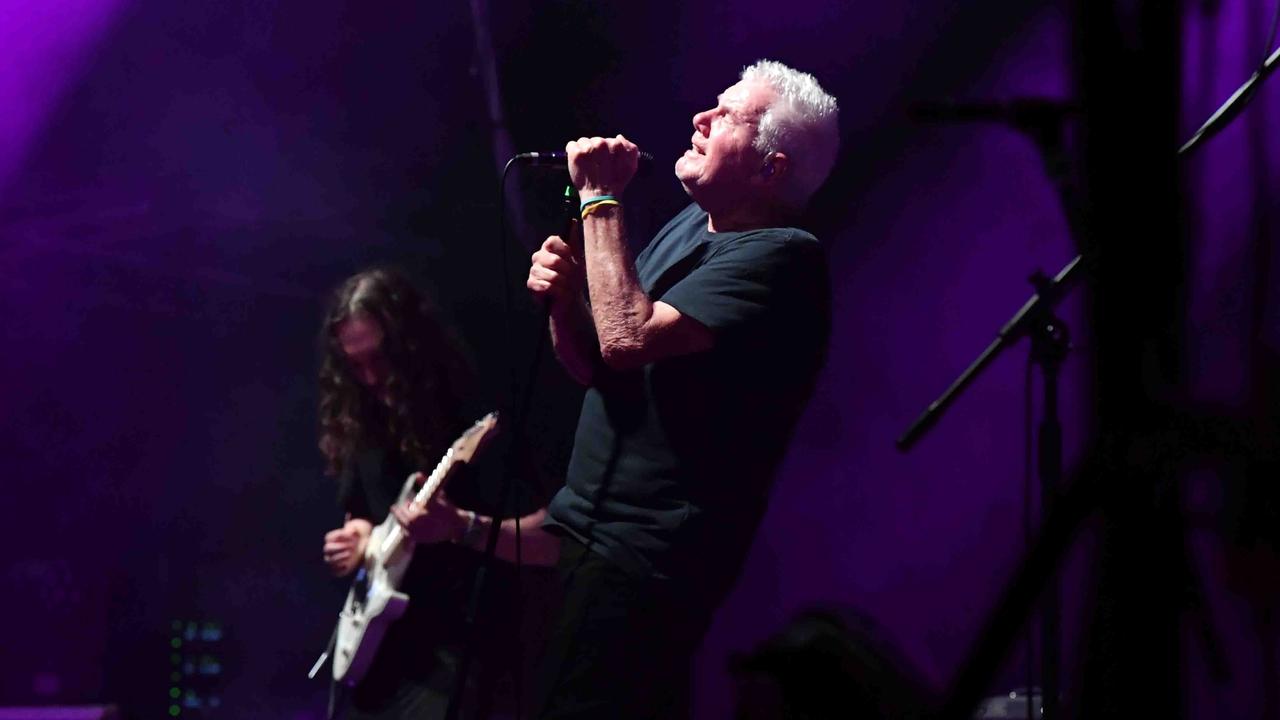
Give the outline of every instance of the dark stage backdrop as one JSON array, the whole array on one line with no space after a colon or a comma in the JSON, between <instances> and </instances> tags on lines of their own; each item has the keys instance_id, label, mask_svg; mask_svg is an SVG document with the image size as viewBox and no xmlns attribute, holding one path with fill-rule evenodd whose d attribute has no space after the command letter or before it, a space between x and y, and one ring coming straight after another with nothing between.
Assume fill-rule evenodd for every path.
<instances>
[{"instance_id":1,"label":"dark stage backdrop","mask_svg":"<svg viewBox=\"0 0 1280 720\"><path fill-rule=\"evenodd\" d=\"M206 682L222 705L181 714L242 719L321 718L326 690L303 676L326 639L345 588L324 575L319 540L340 518L315 446L317 329L326 292L346 275L373 263L399 264L432 290L471 347L483 380L481 406L509 397L508 366L528 363L538 322L521 288L529 251L548 231L563 178L517 171L507 185L521 208L517 236L499 243L495 130L485 82L493 68L511 148L553 150L579 135L625 133L659 160L627 195L637 246L685 201L669 167L689 141L690 120L752 60L772 57L813 73L842 101L842 161L815 205L811 225L829 244L837 314L829 364L782 473L741 583L713 625L696 665L698 717L724 717L733 693L724 662L814 604L847 606L868 615L938 689L950 680L1023 551L1025 345L1003 355L911 454L898 454L892 440L987 343L1028 294L1031 271L1054 272L1077 252L1035 142L1004 124L915 124L908 110L918 101L1072 97L1072 38L1068 3L936 0L908 3L786 2L426 2L70 0L48 6L0 0L0 398L2 632L0 704L113 701L142 718L167 713L174 638L221 658L221 673ZM1206 395L1232 403L1248 396L1260 324L1271 327L1269 276L1254 270L1271 257L1277 152L1265 129L1277 110L1270 87L1250 117L1190 166L1195 230L1191 320L1193 375ZM1186 129L1227 95L1262 51L1266 13L1239 0L1187 4ZM532 424L536 483L552 487L563 466L580 394L553 365L540 372ZM1078 343L1061 379L1068 465L1087 447L1091 401L1088 343ZM1256 717L1264 675L1240 672L1238 696L1202 680L1191 684L1206 717ZM1068 667L1077 659L1091 536L1087 533L1064 573ZM1219 619L1245 600L1219 573L1215 523L1205 522L1204 562ZM1239 621L1227 647L1248 668L1263 650ZM1019 648L990 691L1001 692L1026 682ZM1083 299L1073 296L1061 309L1069 324L1084 330ZM219 637L187 637L189 621L221 630ZM495 54L492 66L475 28L479 16ZM1205 479L1209 515L1222 484Z\"/></svg>"}]
</instances>

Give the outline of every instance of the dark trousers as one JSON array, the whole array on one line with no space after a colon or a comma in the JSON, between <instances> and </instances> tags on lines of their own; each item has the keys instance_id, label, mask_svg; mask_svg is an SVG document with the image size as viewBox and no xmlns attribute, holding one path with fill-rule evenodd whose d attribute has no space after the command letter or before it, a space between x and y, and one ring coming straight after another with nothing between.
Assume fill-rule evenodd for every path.
<instances>
[{"instance_id":1,"label":"dark trousers","mask_svg":"<svg viewBox=\"0 0 1280 720\"><path fill-rule=\"evenodd\" d=\"M342 701L345 710L337 715L343 720L437 720L444 718L453 689L457 659L453 652L431 647L427 641L419 641L418 653L434 662L427 674L419 670L429 661L419 657L413 668L418 673L411 673L405 666L411 662L401 653L392 652L407 639L400 637L390 638L377 655L367 677L353 689L344 689ZM470 717L465 711L461 717ZM391 631L397 630L393 624ZM413 674L421 677L409 677Z\"/></svg>"},{"instance_id":2,"label":"dark trousers","mask_svg":"<svg viewBox=\"0 0 1280 720\"><path fill-rule=\"evenodd\" d=\"M574 539L565 539L562 544L559 569L564 586L564 599L538 672L535 705L541 720L563 720L573 718L684 718L689 716L691 659L708 627L711 613L705 602L670 581L635 577Z\"/></svg>"}]
</instances>

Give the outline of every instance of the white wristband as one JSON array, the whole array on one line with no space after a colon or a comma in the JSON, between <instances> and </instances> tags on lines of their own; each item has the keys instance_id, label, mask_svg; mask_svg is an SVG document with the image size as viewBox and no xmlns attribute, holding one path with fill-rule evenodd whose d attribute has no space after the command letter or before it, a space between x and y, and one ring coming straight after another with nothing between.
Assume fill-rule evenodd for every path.
<instances>
[{"instance_id":1,"label":"white wristband","mask_svg":"<svg viewBox=\"0 0 1280 720\"><path fill-rule=\"evenodd\" d=\"M467 515L467 519L465 527L463 531L456 542L461 545L470 547L473 539L473 535L477 527L477 515L474 511L464 510Z\"/></svg>"}]
</instances>

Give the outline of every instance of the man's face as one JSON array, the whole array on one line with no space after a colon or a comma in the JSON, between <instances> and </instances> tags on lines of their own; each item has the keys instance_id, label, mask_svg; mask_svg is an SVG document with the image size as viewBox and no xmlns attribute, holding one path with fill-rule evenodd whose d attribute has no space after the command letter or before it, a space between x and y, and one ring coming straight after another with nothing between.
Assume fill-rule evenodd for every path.
<instances>
[{"instance_id":1,"label":"man's face","mask_svg":"<svg viewBox=\"0 0 1280 720\"><path fill-rule=\"evenodd\" d=\"M386 380L389 373L389 369L381 349L384 333L378 321L366 313L355 313L337 327L337 335L343 354L357 380L363 385L370 388L380 387Z\"/></svg>"},{"instance_id":2,"label":"man's face","mask_svg":"<svg viewBox=\"0 0 1280 720\"><path fill-rule=\"evenodd\" d=\"M774 99L775 93L767 82L743 80L727 89L719 96L717 106L693 116L694 131L690 148L676 162L675 171L682 184L693 199L706 207L704 200L718 206L727 198L738 197L761 172L764 160L752 146L757 134L759 120Z\"/></svg>"}]
</instances>

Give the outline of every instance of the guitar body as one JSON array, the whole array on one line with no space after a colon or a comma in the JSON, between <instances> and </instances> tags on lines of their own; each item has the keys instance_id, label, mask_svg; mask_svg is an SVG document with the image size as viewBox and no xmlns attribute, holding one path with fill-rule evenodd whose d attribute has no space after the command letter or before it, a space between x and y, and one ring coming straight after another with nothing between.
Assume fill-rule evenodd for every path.
<instances>
[{"instance_id":1,"label":"guitar body","mask_svg":"<svg viewBox=\"0 0 1280 720\"><path fill-rule=\"evenodd\" d=\"M364 677L390 625L403 615L409 603L408 595L398 590L413 555L411 546L404 546L385 562L378 562L374 554L367 554L362 567L358 570L339 617L333 659L334 679L353 686ZM393 516L389 515L382 523L373 529L368 542L371 548L381 547L397 524ZM410 478L401 494L398 502L410 501L414 494L413 482Z\"/></svg>"},{"instance_id":2,"label":"guitar body","mask_svg":"<svg viewBox=\"0 0 1280 720\"><path fill-rule=\"evenodd\" d=\"M390 514L373 530L367 542L364 561L358 570L339 617L333 656L333 679L354 686L366 675L380 644L392 624L404 614L410 601L408 595L399 589L413 556L413 544L408 541L395 517ZM426 505L455 466L469 462L497 430L497 414L491 413L476 423L455 442L419 489L416 485L421 473L411 475L400 492L399 502L410 502Z\"/></svg>"}]
</instances>

